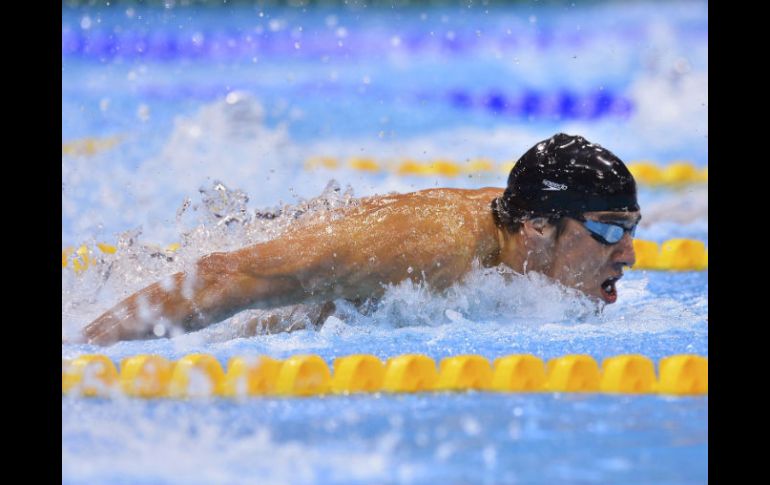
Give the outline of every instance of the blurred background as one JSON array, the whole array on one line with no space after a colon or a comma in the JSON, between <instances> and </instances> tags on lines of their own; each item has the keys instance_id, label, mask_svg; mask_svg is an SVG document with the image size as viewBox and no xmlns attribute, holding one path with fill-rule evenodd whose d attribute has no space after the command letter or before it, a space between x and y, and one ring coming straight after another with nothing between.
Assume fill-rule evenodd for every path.
<instances>
[{"instance_id":1,"label":"blurred background","mask_svg":"<svg viewBox=\"0 0 770 485\"><path fill-rule=\"evenodd\" d=\"M401 177L388 170L351 170L347 164L352 157L372 158L377 163L446 160L464 163L483 158L500 165L516 160L527 148L559 131L581 135L612 150L626 162L645 160L664 165L681 159L701 167L707 164L708 89L707 4L702 2L332 2L65 2L62 11L62 45L63 241L69 245L94 236L114 241L116 232L142 225L145 237L161 243L174 243L178 229L170 222L183 200L214 179L248 193L250 207L269 207L319 195L331 178L353 187L356 196L392 190L412 190L439 185L464 187L505 186L506 170L460 176ZM308 170L315 157L336 157L337 170Z\"/></svg>"}]
</instances>

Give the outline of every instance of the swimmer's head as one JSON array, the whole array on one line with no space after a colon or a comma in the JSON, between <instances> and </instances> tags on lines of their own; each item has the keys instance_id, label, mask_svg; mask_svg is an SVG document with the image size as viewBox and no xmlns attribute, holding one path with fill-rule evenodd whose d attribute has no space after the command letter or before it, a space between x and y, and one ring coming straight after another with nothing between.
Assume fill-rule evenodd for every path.
<instances>
[{"instance_id":1,"label":"swimmer's head","mask_svg":"<svg viewBox=\"0 0 770 485\"><path fill-rule=\"evenodd\" d=\"M622 275L622 266L631 266L635 262L632 241L633 231L640 217L634 178L622 161L610 151L581 137L560 133L536 144L519 159L511 171L505 192L492 203L493 214L499 227L518 241L508 248L508 258L513 261L523 260L523 269L541 272L606 303L613 303L617 297L615 283Z\"/></svg>"}]
</instances>

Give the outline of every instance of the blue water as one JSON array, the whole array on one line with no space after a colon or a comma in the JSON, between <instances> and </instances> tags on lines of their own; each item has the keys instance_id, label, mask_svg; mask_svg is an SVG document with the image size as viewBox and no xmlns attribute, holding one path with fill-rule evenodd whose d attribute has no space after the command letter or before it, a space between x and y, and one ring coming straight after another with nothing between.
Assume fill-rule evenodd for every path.
<instances>
[{"instance_id":1,"label":"blue water","mask_svg":"<svg viewBox=\"0 0 770 485\"><path fill-rule=\"evenodd\" d=\"M596 314L584 298L536 276L505 276L480 269L442 295L409 283L390 287L376 309L365 316L342 304L321 329L251 336L241 331L249 311L195 333L162 340L123 342L104 349L70 342L83 326L125 296L214 250L228 250L275 236L291 219L219 225L210 196L217 181L227 186L231 215L276 208L307 209L310 218L326 204L340 205L345 197L437 187L505 186L502 172L458 177L406 177L341 169L306 170L304 161L313 156L467 160L484 156L501 163L514 160L534 143L559 131L587 136L628 161L651 160L662 165L684 159L700 167L708 165L708 20L705 2L483 7L481 6L366 9L236 7L231 9L179 7L161 9L136 6L62 8L62 142L118 136L119 144L91 156L62 156L62 238L65 246L134 240L115 255L93 254L101 261L81 275L62 270L62 357L99 352L115 360L140 353L157 353L173 360L192 352L211 353L224 365L231 356L317 354L328 361L353 353L371 353L383 359L412 351L435 359L473 352L490 358L529 352L545 359L582 352L597 358L636 352L655 360L680 352L708 356L708 272L630 272L618 283L619 301ZM62 398L63 483L653 483L707 483L708 398L550 394L512 395L473 392L452 394L190 401ZM680 236L708 242L708 188L690 186L678 189L639 188L643 220L636 237L660 242ZM156 257L158 245L183 243L172 261Z\"/></svg>"},{"instance_id":2,"label":"blue water","mask_svg":"<svg viewBox=\"0 0 770 485\"><path fill-rule=\"evenodd\" d=\"M101 483L294 483L681 483L706 483L708 398L674 398L619 396L587 396L571 394L505 395L472 392L465 394L339 397L293 400L260 399L241 402L114 402L99 400L63 400L63 414L87 416L86 421L65 422L64 429L72 449L64 458L64 474L82 482ZM91 453L91 460L84 463L69 459L72 454ZM152 447L130 444L137 441L153 443ZM111 466L94 466L104 460ZM158 473L159 461L165 473Z\"/></svg>"}]
</instances>

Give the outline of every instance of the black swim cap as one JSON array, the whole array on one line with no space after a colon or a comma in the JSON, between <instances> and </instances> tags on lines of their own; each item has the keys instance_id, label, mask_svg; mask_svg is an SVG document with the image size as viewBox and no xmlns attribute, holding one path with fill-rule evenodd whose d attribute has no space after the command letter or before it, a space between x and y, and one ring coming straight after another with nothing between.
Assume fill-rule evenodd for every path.
<instances>
[{"instance_id":1,"label":"black swim cap","mask_svg":"<svg viewBox=\"0 0 770 485\"><path fill-rule=\"evenodd\" d=\"M596 144L591 143L582 137L558 133L549 139L541 141L530 149L519 159L510 173L506 190L493 206L500 219L518 221L531 217L577 215L590 211L638 211L635 180L623 162L611 152Z\"/></svg>"}]
</instances>

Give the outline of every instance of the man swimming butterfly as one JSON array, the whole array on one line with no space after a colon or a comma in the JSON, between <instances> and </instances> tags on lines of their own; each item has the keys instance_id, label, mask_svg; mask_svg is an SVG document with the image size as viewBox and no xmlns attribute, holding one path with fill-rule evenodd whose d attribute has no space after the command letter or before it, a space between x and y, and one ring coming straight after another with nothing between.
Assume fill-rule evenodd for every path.
<instances>
[{"instance_id":1,"label":"man swimming butterfly","mask_svg":"<svg viewBox=\"0 0 770 485\"><path fill-rule=\"evenodd\" d=\"M299 304L318 304L320 323L333 311L336 298L361 303L383 295L386 285L409 279L440 291L463 279L477 260L484 267L503 265L518 273L538 272L605 305L617 301L616 282L623 276L623 267L634 265L633 235L641 217L634 178L622 161L611 152L583 138L560 133L531 147L517 162L509 174L507 188L459 189L430 189L406 194L366 197L353 207L340 209L340 217L289 229L278 238L226 253L212 253L199 259L192 271L176 273L135 293L90 323L84 330L87 343L105 345L121 340L153 338L157 324L192 332L248 309L268 309Z\"/></svg>"}]
</instances>

